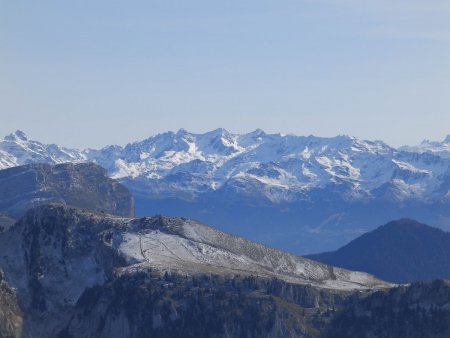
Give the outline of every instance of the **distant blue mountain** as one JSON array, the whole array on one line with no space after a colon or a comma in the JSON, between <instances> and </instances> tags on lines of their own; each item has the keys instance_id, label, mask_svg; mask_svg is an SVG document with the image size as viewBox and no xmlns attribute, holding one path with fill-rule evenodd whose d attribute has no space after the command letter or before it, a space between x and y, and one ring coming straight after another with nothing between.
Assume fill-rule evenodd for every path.
<instances>
[{"instance_id":1,"label":"distant blue mountain","mask_svg":"<svg viewBox=\"0 0 450 338\"><path fill-rule=\"evenodd\" d=\"M429 281L435 279L450 279L450 233L420 223L409 219L403 219L391 222L357 238L336 251L312 255L307 257L324 263L359 271L369 272L384 280L400 283L407 283L417 281Z\"/></svg>"}]
</instances>

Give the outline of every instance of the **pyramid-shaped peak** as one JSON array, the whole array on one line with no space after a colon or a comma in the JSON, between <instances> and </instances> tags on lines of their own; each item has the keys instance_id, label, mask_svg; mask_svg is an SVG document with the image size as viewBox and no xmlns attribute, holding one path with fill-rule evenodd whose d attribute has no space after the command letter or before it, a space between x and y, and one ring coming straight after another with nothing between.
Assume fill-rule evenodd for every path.
<instances>
[{"instance_id":1,"label":"pyramid-shaped peak","mask_svg":"<svg viewBox=\"0 0 450 338\"><path fill-rule=\"evenodd\" d=\"M266 134L265 131L259 128L258 128L252 132L253 134L258 135L264 135Z\"/></svg>"},{"instance_id":2,"label":"pyramid-shaped peak","mask_svg":"<svg viewBox=\"0 0 450 338\"><path fill-rule=\"evenodd\" d=\"M176 133L177 135L181 135L190 134L190 132L184 128L180 128Z\"/></svg>"},{"instance_id":3,"label":"pyramid-shaped peak","mask_svg":"<svg viewBox=\"0 0 450 338\"><path fill-rule=\"evenodd\" d=\"M224 133L228 133L228 131L224 128L220 128L222 127L218 128L217 128L211 132L217 133L221 133L220 134Z\"/></svg>"},{"instance_id":4,"label":"pyramid-shaped peak","mask_svg":"<svg viewBox=\"0 0 450 338\"><path fill-rule=\"evenodd\" d=\"M22 131L21 130L17 130L13 133L12 133L5 137L5 140L14 141L20 140L25 141L29 140L28 139L27 135Z\"/></svg>"},{"instance_id":5,"label":"pyramid-shaped peak","mask_svg":"<svg viewBox=\"0 0 450 338\"><path fill-rule=\"evenodd\" d=\"M224 135L228 135L231 133L226 130L227 129L222 128L219 128L215 129L209 132L205 133L206 134L217 136L218 135L222 136Z\"/></svg>"},{"instance_id":6,"label":"pyramid-shaped peak","mask_svg":"<svg viewBox=\"0 0 450 338\"><path fill-rule=\"evenodd\" d=\"M267 135L265 131L259 128L255 130L244 135L246 135L252 137L259 137Z\"/></svg>"}]
</instances>

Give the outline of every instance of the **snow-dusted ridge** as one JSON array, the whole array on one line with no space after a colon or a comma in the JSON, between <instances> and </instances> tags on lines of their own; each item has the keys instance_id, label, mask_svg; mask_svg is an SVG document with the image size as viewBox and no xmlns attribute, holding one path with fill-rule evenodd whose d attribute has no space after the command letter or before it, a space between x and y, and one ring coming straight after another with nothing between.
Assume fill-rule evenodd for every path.
<instances>
[{"instance_id":1,"label":"snow-dusted ridge","mask_svg":"<svg viewBox=\"0 0 450 338\"><path fill-rule=\"evenodd\" d=\"M21 165L35 163L49 163L54 164L58 163L71 162L86 160L86 158L79 150L60 147L54 144L47 145L37 141L29 140L25 133L19 130L5 137L0 143L0 169Z\"/></svg>"},{"instance_id":2,"label":"snow-dusted ridge","mask_svg":"<svg viewBox=\"0 0 450 338\"><path fill-rule=\"evenodd\" d=\"M387 284L365 273L355 272L320 264L302 257L296 256L223 232L189 219L160 217L141 220L149 223L149 227L138 232L130 232L124 233L114 238L114 245L126 260L134 265L126 269L144 268L148 266L163 270L170 269L186 273L197 273L201 272L223 274L255 275L280 278L289 282L303 284L309 284L319 287L335 289L356 289L372 287L387 287Z\"/></svg>"},{"instance_id":3,"label":"snow-dusted ridge","mask_svg":"<svg viewBox=\"0 0 450 338\"><path fill-rule=\"evenodd\" d=\"M233 134L221 128L204 134L195 134L182 129L177 132L165 132L125 146L108 146L101 149L69 149L30 140L19 130L0 141L0 168L38 162L55 163L85 161L93 161L106 168L112 178L129 181L128 186L138 186L140 191L152 196L167 197L175 196L185 199L193 199L206 192L215 191L227 186L237 190L253 191L274 203L294 201L312 189L326 189L336 186L345 200L367 200L375 197L388 186L393 197L398 200L410 199L435 200L446 198L448 191L443 188L450 172L450 138L442 143L423 143L420 147L395 149L380 141L368 141L345 135L329 138L274 134L267 134L261 130L245 134Z\"/></svg>"},{"instance_id":4,"label":"snow-dusted ridge","mask_svg":"<svg viewBox=\"0 0 450 338\"><path fill-rule=\"evenodd\" d=\"M195 281L212 279L226 283L249 279L273 285L280 285L288 294L294 290L295 297L308 298L308 304L317 302L319 294L340 300L344 299L357 290L357 296L394 286L365 273L340 269L287 253L219 231L189 219L164 217L130 218L92 212L60 204L46 204L29 210L24 217L0 236L1 255L0 264L2 293L6 285L24 316L17 327L31 333L24 336L55 337L74 321L82 319L75 310L80 307L87 318L81 321L91 324L90 317L97 317L99 308L89 306L98 303L112 302L107 311L113 313L116 321L122 303L112 290L122 292L125 298L133 299L133 304L148 306L148 298L132 296L132 290L120 287L124 281L132 287L142 288L156 295L174 287L184 291L180 295L180 300L193 295L187 291L198 287ZM105 321L100 321L100 326L93 325L93 336L97 336ZM99 335L105 337L123 337L128 335L120 331L117 335L108 333ZM143 288L139 281L151 282L152 288ZM167 276L178 278L176 283L167 283ZM214 289L221 289L217 284L209 284ZM3 318L6 305L2 303ZM86 335L82 331L74 336ZM239 288L230 292L241 292ZM147 320L145 326L152 322Z\"/></svg>"},{"instance_id":5,"label":"snow-dusted ridge","mask_svg":"<svg viewBox=\"0 0 450 338\"><path fill-rule=\"evenodd\" d=\"M336 268L301 257L289 254L215 229L192 220L182 218L156 217L136 219L94 213L57 204L34 208L13 228L0 238L3 249L3 255L0 259L0 265L12 286L26 290L27 284L22 275L30 255L39 255L42 262L39 278L41 284L63 294L67 289L72 291L65 297L74 303L83 289L98 283L102 283L112 268L120 274L149 269L162 272L170 271L189 275L203 273L225 275L253 275L271 278L275 277L295 284L306 284L322 288L342 290L351 290L389 287L390 285L368 274ZM17 243L24 243L23 248L24 252L18 252ZM115 266L109 266L113 261L122 262ZM121 261L112 257L122 257ZM82 270L87 275L80 274Z\"/></svg>"}]
</instances>

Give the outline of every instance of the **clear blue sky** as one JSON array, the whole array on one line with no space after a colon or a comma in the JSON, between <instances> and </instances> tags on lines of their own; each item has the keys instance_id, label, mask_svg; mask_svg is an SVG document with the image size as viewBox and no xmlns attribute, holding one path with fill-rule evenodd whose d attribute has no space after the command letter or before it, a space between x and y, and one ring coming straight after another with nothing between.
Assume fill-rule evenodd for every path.
<instances>
[{"instance_id":1,"label":"clear blue sky","mask_svg":"<svg viewBox=\"0 0 450 338\"><path fill-rule=\"evenodd\" d=\"M0 136L20 128L34 138L67 146L96 147L112 143L123 144L164 131L185 128L196 133L222 127L234 132L247 132L260 127L266 131L324 136L348 134L368 139L382 139L393 145L418 143L423 139L441 139L450 132L450 0L392 0L388 1L326 0L268 1L264 0L192 1L119 1L109 0L45 1L0 0Z\"/></svg>"}]
</instances>

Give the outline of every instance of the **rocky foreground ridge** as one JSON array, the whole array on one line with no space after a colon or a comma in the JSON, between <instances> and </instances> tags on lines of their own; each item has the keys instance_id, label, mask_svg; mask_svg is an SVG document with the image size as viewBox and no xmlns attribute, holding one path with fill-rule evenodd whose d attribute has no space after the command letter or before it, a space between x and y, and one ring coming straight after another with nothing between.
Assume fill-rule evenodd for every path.
<instances>
[{"instance_id":1,"label":"rocky foreground ridge","mask_svg":"<svg viewBox=\"0 0 450 338\"><path fill-rule=\"evenodd\" d=\"M62 205L49 205L33 208L13 227L0 237L1 256L0 263L6 283L17 291L18 303L25 314L22 334L41 336L55 336L71 322L73 314L84 301L93 300L86 293L137 278L158 287L151 292L156 292L168 282L160 282L169 276L176 276L182 283L177 288L188 285L196 278L208 278L231 282L238 275L237 281L254 278L268 281L276 279L280 285L302 285L302 289L314 289L318 296L322 288L332 295L357 290L388 287L389 285L369 275L336 268L281 252L222 232L190 220L160 217L136 219L93 213Z\"/></svg>"},{"instance_id":2,"label":"rocky foreground ridge","mask_svg":"<svg viewBox=\"0 0 450 338\"><path fill-rule=\"evenodd\" d=\"M5 290L0 298L0 332L6 337L177 337L329 337L342 336L348 326L362 338L376 331L387 338L392 332L410 332L405 336L418 337L412 328L420 326L424 337L437 337L450 326L445 320L438 329L427 328L439 318L449 315L450 289L447 283L419 284L398 289L367 274L340 269L288 254L219 231L191 220L181 218L155 217L137 219L90 212L67 206L54 204L33 208L10 229L0 235L2 281L0 286ZM415 321L407 331L405 326L385 326L392 311L400 318L414 314ZM370 320L375 315L379 324L369 326L365 332L363 323Z\"/></svg>"}]
</instances>

